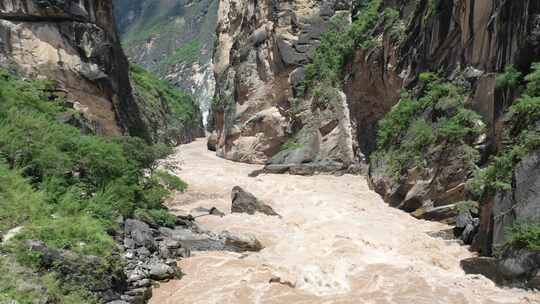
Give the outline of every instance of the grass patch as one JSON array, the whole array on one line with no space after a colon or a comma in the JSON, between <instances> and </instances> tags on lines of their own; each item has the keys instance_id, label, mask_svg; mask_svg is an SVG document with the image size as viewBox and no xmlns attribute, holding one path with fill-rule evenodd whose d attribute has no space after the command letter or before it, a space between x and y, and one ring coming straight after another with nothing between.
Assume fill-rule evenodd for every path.
<instances>
[{"instance_id":1,"label":"grass patch","mask_svg":"<svg viewBox=\"0 0 540 304\"><path fill-rule=\"evenodd\" d=\"M285 143L280 146L280 151L284 151L291 150L300 149L304 147L303 144L299 143L295 138L288 139Z\"/></svg>"},{"instance_id":2,"label":"grass patch","mask_svg":"<svg viewBox=\"0 0 540 304\"><path fill-rule=\"evenodd\" d=\"M107 138L82 134L74 127L57 122L56 116L67 110L61 107L62 100L57 99L52 92L53 83L38 81L26 81L7 71L0 70L0 232L4 233L13 227L24 226L23 231L15 238L13 247L0 249L6 253L0 257L26 262L20 267L28 267L24 271L31 274L39 285L47 289L45 293L52 303L92 303L85 285L57 285L56 270L35 274L38 270L32 261L39 257L29 255L20 244L29 239L41 240L49 247L97 257L106 265L119 262L110 257L115 248L115 244L109 232L117 229L116 219L120 216L131 217L137 212L147 212L159 223L170 223L171 217L167 215L162 204L170 192L153 179L146 177L146 172L155 170L157 160L173 150L163 145L147 145L142 139L129 137ZM16 300L20 303L31 303L23 295L17 297L18 287L2 282L0 286L0 299ZM7 268L7 277L19 275L14 269ZM28 297L33 300L41 298L29 290Z\"/></svg>"},{"instance_id":3,"label":"grass patch","mask_svg":"<svg viewBox=\"0 0 540 304\"><path fill-rule=\"evenodd\" d=\"M198 110L198 106L195 100L188 94L184 93L167 82L160 79L140 66L132 64L130 67L130 74L134 84L135 94L141 97L144 101L145 112L156 119L161 119L162 109L165 108L169 112L166 118L169 125L179 124L184 125L196 124Z\"/></svg>"},{"instance_id":4,"label":"grass patch","mask_svg":"<svg viewBox=\"0 0 540 304\"><path fill-rule=\"evenodd\" d=\"M506 65L504 72L496 76L496 88L501 89L511 89L515 88L521 83L522 79L522 73L517 70L513 65L508 65L507 67Z\"/></svg>"},{"instance_id":5,"label":"grass patch","mask_svg":"<svg viewBox=\"0 0 540 304\"><path fill-rule=\"evenodd\" d=\"M172 190L176 190L181 192L185 192L188 188L188 184L178 177L167 172L162 170L159 170L154 173L155 177L159 179L161 182L165 184L168 189Z\"/></svg>"},{"instance_id":6,"label":"grass patch","mask_svg":"<svg viewBox=\"0 0 540 304\"><path fill-rule=\"evenodd\" d=\"M202 44L196 39L186 43L179 48L174 51L174 53L163 60L158 64L168 66L174 65L180 63L192 63L198 60L201 54Z\"/></svg>"},{"instance_id":7,"label":"grass patch","mask_svg":"<svg viewBox=\"0 0 540 304\"><path fill-rule=\"evenodd\" d=\"M47 303L68 304L78 303L83 304L96 304L100 302L86 291L76 287L67 288L60 283L56 276L52 273L41 276L21 265L13 259L4 255L0 255L0 303L14 303L11 301L21 304Z\"/></svg>"}]
</instances>

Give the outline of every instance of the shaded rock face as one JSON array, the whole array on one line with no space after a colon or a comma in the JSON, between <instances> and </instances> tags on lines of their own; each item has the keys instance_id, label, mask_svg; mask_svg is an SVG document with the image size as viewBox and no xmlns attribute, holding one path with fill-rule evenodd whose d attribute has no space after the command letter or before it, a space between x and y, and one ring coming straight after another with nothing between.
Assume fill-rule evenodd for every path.
<instances>
[{"instance_id":1,"label":"shaded rock face","mask_svg":"<svg viewBox=\"0 0 540 304\"><path fill-rule=\"evenodd\" d=\"M286 2L220 0L218 15L217 46L214 55L214 70L217 82L215 98L208 126L217 140L216 148L218 156L237 161L262 164L275 155L292 135L300 132L299 144L309 146L310 155L304 161L330 158L352 162L352 132L346 98L342 92L335 92L337 97L330 107L312 107L314 100L309 98L295 98L295 93L304 76L303 65L309 63L323 33L327 28L331 17L338 14L350 19L350 3L346 1L327 0L323 1L297 0ZM283 158L283 162L301 161L296 156L291 159Z\"/></svg>"},{"instance_id":2,"label":"shaded rock face","mask_svg":"<svg viewBox=\"0 0 540 304\"><path fill-rule=\"evenodd\" d=\"M216 33L215 29L217 22L218 0L143 0L139 1L127 0L114 0L115 10L115 16L126 53L132 62L139 64L192 95L196 98L201 107L202 112L206 117L214 92L215 82L212 67L212 57Z\"/></svg>"},{"instance_id":3,"label":"shaded rock face","mask_svg":"<svg viewBox=\"0 0 540 304\"><path fill-rule=\"evenodd\" d=\"M398 87L415 88L419 73L426 71L437 71L449 81L460 81L471 90L466 107L473 109L480 114L487 125L487 141L480 139L471 145L485 157L492 146L497 146L503 112L510 102L506 95L495 88L495 75L511 63L526 70L531 63L540 59L538 17L540 13L540 5L532 0L519 2L462 0L458 1L439 1L435 14L427 1L420 1L417 6L404 3L384 3L400 10L403 17L410 20L405 36L396 43L386 38L387 33L383 33L383 42L379 48L356 52L355 63L348 69L357 71L352 79L362 79L349 94L358 98L348 98L356 116L358 141L364 153L369 154L374 148L373 133L376 129L373 124L399 99ZM465 151L463 147L455 144L445 144L425 155L430 165L426 168L409 168L402 178L398 181L386 177L384 173L389 165L380 161L372 164L370 171L371 186L391 204L410 212L420 218L452 221L457 214L455 203L468 199L465 184L472 174L472 167L464 162ZM434 113L423 113L423 117L430 117ZM485 222L486 229L491 229L492 225ZM492 212L489 206L485 212ZM487 219L491 214L484 214ZM485 240L491 239L486 235ZM372 132L366 136L361 135Z\"/></svg>"},{"instance_id":4,"label":"shaded rock face","mask_svg":"<svg viewBox=\"0 0 540 304\"><path fill-rule=\"evenodd\" d=\"M516 167L514 173L514 186L512 190L507 192L497 194L493 202L492 219L493 223L492 242L495 249L503 246L507 240L505 230L510 226L517 223L528 222L536 222L540 221L540 206L538 193L540 193L540 149L526 156ZM481 231L484 233L489 233L489 231Z\"/></svg>"},{"instance_id":5,"label":"shaded rock face","mask_svg":"<svg viewBox=\"0 0 540 304\"><path fill-rule=\"evenodd\" d=\"M540 275L538 269L540 269L540 253L531 251L524 249L507 249L500 258L482 257L475 257L466 259L460 262L466 273L475 274L481 274L501 285L508 285L520 287L537 289L540 287L538 279Z\"/></svg>"},{"instance_id":6,"label":"shaded rock face","mask_svg":"<svg viewBox=\"0 0 540 304\"><path fill-rule=\"evenodd\" d=\"M148 139L148 132L141 120L139 109L132 96L128 73L128 63L121 48L112 14L112 5L110 1L64 1L56 6L45 6L38 1L28 0L8 0L0 2L0 64L5 65L12 65L29 77L49 79L57 82L57 89L65 94L66 101L86 116L90 122L90 128L98 134L115 135L128 132Z\"/></svg>"}]
</instances>

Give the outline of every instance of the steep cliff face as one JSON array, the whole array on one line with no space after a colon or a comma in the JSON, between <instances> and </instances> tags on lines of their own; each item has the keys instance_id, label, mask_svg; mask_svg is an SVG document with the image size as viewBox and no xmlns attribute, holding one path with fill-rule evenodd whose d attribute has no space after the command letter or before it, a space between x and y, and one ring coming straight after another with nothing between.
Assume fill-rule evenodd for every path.
<instances>
[{"instance_id":1,"label":"steep cliff face","mask_svg":"<svg viewBox=\"0 0 540 304\"><path fill-rule=\"evenodd\" d=\"M286 3L260 3L227 1L220 1L217 48L214 57L217 86L212 119L213 136L209 140L209 147L227 159L255 163L267 163L268 172L284 172L283 165L318 164L332 172L363 160L370 163L369 177L371 186L391 204L410 212L417 217L453 223L458 213L471 220L456 229L467 242L471 242L486 255L510 240L503 231L521 221L538 221L537 203L527 194L536 191L537 145L530 134L536 134L534 110L537 95L534 62L540 61L540 4L534 1L428 0L413 1L375 0L350 3L329 1L294 1ZM527 121L525 128L517 121Z\"/></svg>"},{"instance_id":2,"label":"steep cliff face","mask_svg":"<svg viewBox=\"0 0 540 304\"><path fill-rule=\"evenodd\" d=\"M0 64L11 67L30 78L47 79L54 82L55 94L65 99L66 104L75 109L78 114L62 117L62 120L77 125L88 132L106 135L128 134L141 137L150 142L183 142L201 134L199 110L187 121L176 115L171 110L176 105L181 104L188 107L192 100L175 100L171 101L163 99L157 103L149 95L158 93L146 92L157 88L147 86L143 88L137 85L134 97L129 70L129 65L121 46L112 12L113 7L111 1L67 1L10 0L0 3ZM152 111L161 113L169 119L153 120L148 118ZM176 127L171 127L172 121L179 121Z\"/></svg>"},{"instance_id":3,"label":"steep cliff face","mask_svg":"<svg viewBox=\"0 0 540 304\"><path fill-rule=\"evenodd\" d=\"M421 217L433 219L452 219L464 201L478 199L482 202L481 232L474 241L477 248L483 247L484 253L491 254L492 237L491 230L497 231L496 244L500 246L505 242L504 232L511 224L498 219L504 212L513 209L501 207L500 199L490 200L491 195L475 198L467 184L479 164L483 167L491 154L504 150L503 132L508 126L504 121L505 114L518 93L515 89L505 89L497 85L498 77L510 64L525 73L531 68L531 64L540 59L538 18L540 13L540 6L534 1L509 2L505 1L464 1L438 1L435 5L428 1L420 1L411 14L405 36L397 46L397 73L402 77L404 88L414 88L413 95L428 95L418 82L418 75L426 71L437 71L444 81L463 88L462 102L466 109L471 109L482 116L483 131L472 137L468 135L453 142L446 137L444 142L435 140L423 153L424 163L406 160L397 179L389 178L387 172L391 165L383 158L373 157L370 178L375 189L388 201ZM424 117L436 132L443 125L439 119L442 96L437 96L439 103L418 112L413 118ZM400 16L406 16L407 10L405 6L394 3L394 7L400 10ZM514 213L513 219L529 220L538 215L520 216ZM408 142L404 133L397 143L401 145ZM449 119L449 112L442 115ZM517 204L531 205L523 201Z\"/></svg>"},{"instance_id":4,"label":"steep cliff face","mask_svg":"<svg viewBox=\"0 0 540 304\"><path fill-rule=\"evenodd\" d=\"M208 145L217 150L218 155L232 160L253 163L264 163L281 151L272 163L298 163L310 161L338 160L347 163L353 162L352 137L345 97L341 92L334 92L338 98L332 98L332 104L317 106L310 98L296 98L296 92L304 76L304 70L302 66L310 62L322 34L326 31L333 16L340 15L343 19L350 20L350 3L346 1L321 1L300 0L285 2L263 1L221 1L219 6L218 27L218 42L214 57L217 85L210 126L214 133Z\"/></svg>"},{"instance_id":5,"label":"steep cliff face","mask_svg":"<svg viewBox=\"0 0 540 304\"><path fill-rule=\"evenodd\" d=\"M91 122L91 127L95 132L111 135L127 132L149 139L149 135L142 122L139 109L132 96L128 73L128 63L122 51L116 31L110 1L39 1L7 0L0 3L0 61L3 65L12 64L30 77L47 78L58 82L58 91L66 95L66 101L82 112Z\"/></svg>"},{"instance_id":6,"label":"steep cliff face","mask_svg":"<svg viewBox=\"0 0 540 304\"><path fill-rule=\"evenodd\" d=\"M213 95L215 82L212 67L212 56L214 47L218 0L158 0L135 1L127 0L115 0L115 14L118 24L123 45L130 60L142 66L187 92L192 94L200 105L203 112L207 112Z\"/></svg>"}]
</instances>

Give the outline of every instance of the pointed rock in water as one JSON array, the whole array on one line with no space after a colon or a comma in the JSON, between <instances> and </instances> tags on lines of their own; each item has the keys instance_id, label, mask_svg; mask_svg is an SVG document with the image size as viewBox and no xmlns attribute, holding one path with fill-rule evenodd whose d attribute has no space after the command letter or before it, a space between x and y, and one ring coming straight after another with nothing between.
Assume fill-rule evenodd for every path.
<instances>
[{"instance_id":1,"label":"pointed rock in water","mask_svg":"<svg viewBox=\"0 0 540 304\"><path fill-rule=\"evenodd\" d=\"M230 250L243 252L247 251L258 252L264 248L260 242L255 236L251 234L233 235L227 231L223 231L222 235L225 239L225 246L229 247L228 249Z\"/></svg>"},{"instance_id":2,"label":"pointed rock in water","mask_svg":"<svg viewBox=\"0 0 540 304\"><path fill-rule=\"evenodd\" d=\"M271 216L279 216L279 214L274 211L272 207L264 203L259 200L252 194L243 190L240 186L235 186L232 190L231 196L232 200L231 212L236 213L246 213L252 215L258 212Z\"/></svg>"}]
</instances>

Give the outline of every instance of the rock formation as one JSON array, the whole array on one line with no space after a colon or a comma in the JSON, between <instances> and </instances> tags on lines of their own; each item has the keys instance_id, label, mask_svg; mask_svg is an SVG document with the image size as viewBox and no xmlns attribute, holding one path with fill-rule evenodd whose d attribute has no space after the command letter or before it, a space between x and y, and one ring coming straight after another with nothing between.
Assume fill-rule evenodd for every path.
<instances>
[{"instance_id":1,"label":"rock formation","mask_svg":"<svg viewBox=\"0 0 540 304\"><path fill-rule=\"evenodd\" d=\"M303 65L310 62L316 48L332 17L338 15L350 20L350 3L346 1L316 1L298 0L289 2L220 1L218 20L218 46L214 55L215 70L217 85L210 126L213 131L218 155L232 160L253 163L264 163L279 152L286 150L275 163L297 163L324 160L338 161L346 165L354 162L352 132L345 94L338 92L331 106L311 109L312 102L296 98L295 93L304 76ZM293 139L292 134L300 134Z\"/></svg>"},{"instance_id":2,"label":"rock formation","mask_svg":"<svg viewBox=\"0 0 540 304\"><path fill-rule=\"evenodd\" d=\"M231 196L232 201L231 208L231 212L235 213L246 213L252 215L258 212L271 216L279 216L273 209L272 207L262 202L258 199L252 194L243 190L240 186L236 186L232 189Z\"/></svg>"},{"instance_id":3,"label":"rock formation","mask_svg":"<svg viewBox=\"0 0 540 304\"><path fill-rule=\"evenodd\" d=\"M81 125L90 132L108 135L130 134L144 138L150 141L161 141L152 134L163 128L160 122L152 124L143 118L147 100L139 98L134 98L130 81L128 62L124 54L117 34L111 1L70 0L66 1L18 0L9 0L0 2L0 65L9 66L27 76L33 78L47 79L54 82L54 91L83 116L64 117L66 121ZM165 105L161 111L168 111Z\"/></svg>"}]
</instances>

